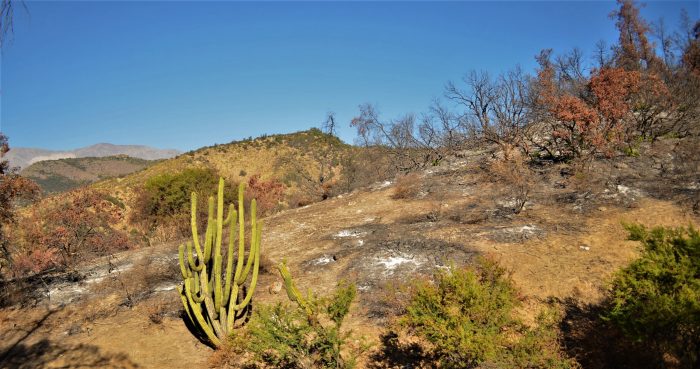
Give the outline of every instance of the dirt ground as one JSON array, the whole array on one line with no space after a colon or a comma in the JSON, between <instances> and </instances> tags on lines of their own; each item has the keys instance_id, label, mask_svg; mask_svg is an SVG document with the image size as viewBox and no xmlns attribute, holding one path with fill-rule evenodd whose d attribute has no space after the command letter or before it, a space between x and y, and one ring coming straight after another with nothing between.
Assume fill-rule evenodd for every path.
<instances>
[{"instance_id":1,"label":"dirt ground","mask_svg":"<svg viewBox=\"0 0 700 369\"><path fill-rule=\"evenodd\" d=\"M601 299L611 275L638 255L638 243L627 241L623 223L676 226L700 223L691 206L685 206L674 196L661 196L646 186L654 177L630 176L635 162L615 171L615 175L588 189L573 184L565 169L553 165L542 175L522 213L514 214L499 184L489 181L482 164L488 157L482 152L421 173L408 197L394 198L396 183L386 182L298 209L286 211L265 219L262 244L266 263L256 295L256 304L286 299L273 265L285 260L300 287L321 294L330 292L341 278L355 282L360 292L348 325L374 342L392 318L392 306L386 300L396 286L415 278L432 275L437 269L468 264L481 255L498 261L510 271L523 297L525 317L534 317L543 301L574 299L591 305ZM66 367L175 368L206 366L212 351L189 333L179 315L179 297L173 288L178 279L176 244L163 244L146 250L118 255L106 274L66 285L73 294L61 301L37 301L33 306L11 307L0 310L0 366L4 368Z\"/></svg>"}]
</instances>

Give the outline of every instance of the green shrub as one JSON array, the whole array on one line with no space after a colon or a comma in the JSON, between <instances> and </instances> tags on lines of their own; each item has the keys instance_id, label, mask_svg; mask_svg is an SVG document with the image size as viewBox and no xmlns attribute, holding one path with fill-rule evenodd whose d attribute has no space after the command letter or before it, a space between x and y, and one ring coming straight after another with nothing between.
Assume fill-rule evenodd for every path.
<instances>
[{"instance_id":1,"label":"green shrub","mask_svg":"<svg viewBox=\"0 0 700 369\"><path fill-rule=\"evenodd\" d=\"M356 295L356 288L354 284L340 282L333 296L325 297L318 297L309 292L307 296L302 296L296 288L285 266L281 264L279 268L285 279L288 295L295 304L284 303L259 307L244 333L234 337L231 347L239 353L238 360L248 352L248 361L243 367L302 368L355 368L355 360L365 348L362 344L355 345L352 333L342 329L342 324Z\"/></svg>"},{"instance_id":2,"label":"green shrub","mask_svg":"<svg viewBox=\"0 0 700 369\"><path fill-rule=\"evenodd\" d=\"M148 196L148 200L146 206L146 210L149 215L158 216L171 216L177 214L186 212L189 208L190 196L192 192L202 193L206 191L208 196L199 196L206 200L211 192L211 188L215 188L218 181L218 177L214 171L207 169L190 168L178 173L173 174L167 173L155 176L147 179L144 185L144 189Z\"/></svg>"},{"instance_id":3,"label":"green shrub","mask_svg":"<svg viewBox=\"0 0 700 369\"><path fill-rule=\"evenodd\" d=\"M214 170L206 168L190 168L174 174L167 173L155 176L147 179L137 198L134 207L135 211L133 219L150 229L158 225L170 224L187 225L186 221L189 217L190 197L192 192L200 193L198 209L205 209L208 197L214 194L212 189L217 187L219 176ZM224 198L227 203L235 203L235 184L227 184ZM183 227L182 231L186 233L190 226Z\"/></svg>"},{"instance_id":4,"label":"green shrub","mask_svg":"<svg viewBox=\"0 0 700 369\"><path fill-rule=\"evenodd\" d=\"M399 326L426 343L424 350L443 368L567 368L577 366L573 360L563 358L559 350L557 331L558 315L549 310L539 316L536 328L529 328L517 318L515 309L519 304L515 288L503 269L492 262L482 261L473 269L461 269L455 268L439 273L435 283L424 281L415 283L413 294L399 322Z\"/></svg>"},{"instance_id":5,"label":"green shrub","mask_svg":"<svg viewBox=\"0 0 700 369\"><path fill-rule=\"evenodd\" d=\"M610 294L611 305L603 317L617 325L630 337L640 342L646 343L666 354L674 355L683 367L696 367L700 362L699 354L700 350L700 233L692 227L672 229L659 227L649 230L639 225L626 225L631 240L641 241L643 249L641 257L615 276Z\"/></svg>"}]
</instances>

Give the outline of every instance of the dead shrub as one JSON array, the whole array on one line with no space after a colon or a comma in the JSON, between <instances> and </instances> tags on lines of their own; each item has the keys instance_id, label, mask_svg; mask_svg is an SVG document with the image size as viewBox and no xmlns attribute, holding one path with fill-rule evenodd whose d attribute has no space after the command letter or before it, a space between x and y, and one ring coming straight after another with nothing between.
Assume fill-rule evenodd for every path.
<instances>
[{"instance_id":1,"label":"dead shrub","mask_svg":"<svg viewBox=\"0 0 700 369\"><path fill-rule=\"evenodd\" d=\"M287 202L290 208L297 208L306 206L315 202L308 194L298 192L293 194L288 198Z\"/></svg>"},{"instance_id":2,"label":"dead shrub","mask_svg":"<svg viewBox=\"0 0 700 369\"><path fill-rule=\"evenodd\" d=\"M146 313L150 321L154 324L161 324L166 314L165 308L164 304L160 301L156 301L149 303L146 307Z\"/></svg>"},{"instance_id":3,"label":"dead shrub","mask_svg":"<svg viewBox=\"0 0 700 369\"><path fill-rule=\"evenodd\" d=\"M398 178L394 187L392 198L396 200L401 199L406 199L415 198L419 194L421 189L420 176L416 173L409 173Z\"/></svg>"},{"instance_id":4,"label":"dead shrub","mask_svg":"<svg viewBox=\"0 0 700 369\"><path fill-rule=\"evenodd\" d=\"M515 214L521 213L529 199L535 185L535 175L520 152L516 150L511 150L513 151L504 153L503 158L499 158L493 161L489 167L488 172L492 180L498 184L497 197L505 197L509 199L505 206L512 209Z\"/></svg>"},{"instance_id":5,"label":"dead shrub","mask_svg":"<svg viewBox=\"0 0 700 369\"><path fill-rule=\"evenodd\" d=\"M396 173L396 168L392 165L391 160L380 148L366 147L364 148L355 150L341 159L341 164L342 170L337 184L334 189L334 195L350 192L356 189L369 186L374 183L384 181L393 177Z\"/></svg>"},{"instance_id":6,"label":"dead shrub","mask_svg":"<svg viewBox=\"0 0 700 369\"><path fill-rule=\"evenodd\" d=\"M285 185L275 179L262 180L260 174L255 174L249 178L246 194L246 198L256 199L258 214L262 216L269 214L279 209L280 203L284 197Z\"/></svg>"},{"instance_id":7,"label":"dead shrub","mask_svg":"<svg viewBox=\"0 0 700 369\"><path fill-rule=\"evenodd\" d=\"M277 264L270 259L267 255L261 253L260 258L259 269L259 273L263 275L271 275L276 274L277 269L276 268Z\"/></svg>"}]
</instances>

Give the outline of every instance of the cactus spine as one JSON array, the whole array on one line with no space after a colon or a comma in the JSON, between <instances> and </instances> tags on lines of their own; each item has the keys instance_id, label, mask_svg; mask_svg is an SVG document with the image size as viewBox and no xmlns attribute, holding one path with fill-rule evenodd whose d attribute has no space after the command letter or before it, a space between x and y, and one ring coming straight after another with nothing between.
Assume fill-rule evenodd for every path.
<instances>
[{"instance_id":1,"label":"cactus spine","mask_svg":"<svg viewBox=\"0 0 700 369\"><path fill-rule=\"evenodd\" d=\"M260 244L262 224L256 219L256 199L252 200L250 206L250 233L247 259L244 263L245 243L244 184L238 186L238 212L233 204L229 204L227 214L224 219L224 180L220 177L216 202L213 196L208 199L208 219L204 237L204 246L201 245L197 225L197 194L193 192L191 196L191 217L192 241L179 246L179 263L184 282L178 289L188 317L193 326L198 328L206 339L215 346L220 346L233 331L237 319L245 317L251 306L250 302L257 283L260 258ZM225 226L229 228L229 241L225 269L223 264L222 245ZM235 227L238 223L238 249L235 253ZM252 276L249 287L244 286L251 272ZM234 274L233 270L234 252L237 256Z\"/></svg>"}]
</instances>

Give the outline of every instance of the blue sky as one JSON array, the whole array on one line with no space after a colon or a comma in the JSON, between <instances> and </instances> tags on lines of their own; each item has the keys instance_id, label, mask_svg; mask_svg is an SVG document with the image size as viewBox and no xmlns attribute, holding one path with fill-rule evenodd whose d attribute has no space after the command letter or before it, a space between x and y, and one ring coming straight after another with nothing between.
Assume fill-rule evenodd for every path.
<instances>
[{"instance_id":1,"label":"blue sky","mask_svg":"<svg viewBox=\"0 0 700 369\"><path fill-rule=\"evenodd\" d=\"M545 47L562 53L578 46L590 57L596 42L602 39L613 43L617 37L613 21L607 16L615 7L615 2L256 2L27 2L28 13L17 10L13 41L4 48L2 58L2 129L10 138L11 146L69 149L97 143L140 144L185 150L267 133L290 132L321 125L327 111L335 111L343 140L351 142L355 134L348 124L362 102L376 103L385 118L395 118L405 113L425 111L433 99L441 97L446 81L456 80L473 68L497 73L519 64L528 71L535 67L534 56ZM682 7L694 18L698 18L698 2L649 1L641 12L648 21L661 18L675 29Z\"/></svg>"}]
</instances>

